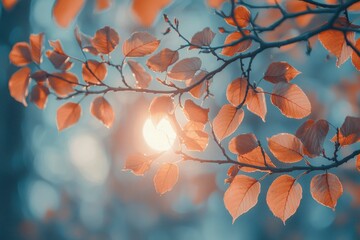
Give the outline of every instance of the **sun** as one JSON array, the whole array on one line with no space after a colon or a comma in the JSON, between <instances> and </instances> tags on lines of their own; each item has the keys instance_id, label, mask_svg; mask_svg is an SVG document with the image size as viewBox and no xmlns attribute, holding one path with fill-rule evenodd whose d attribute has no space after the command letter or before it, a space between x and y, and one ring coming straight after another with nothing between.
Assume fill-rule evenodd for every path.
<instances>
[{"instance_id":1,"label":"sun","mask_svg":"<svg viewBox=\"0 0 360 240\"><path fill-rule=\"evenodd\" d=\"M155 150L160 151L164 151L169 150L172 146L176 138L176 133L173 128L170 122L165 118L164 118L159 122L157 126L154 125L150 118L148 118L145 122L143 128L143 135L146 142L149 146Z\"/></svg>"}]
</instances>

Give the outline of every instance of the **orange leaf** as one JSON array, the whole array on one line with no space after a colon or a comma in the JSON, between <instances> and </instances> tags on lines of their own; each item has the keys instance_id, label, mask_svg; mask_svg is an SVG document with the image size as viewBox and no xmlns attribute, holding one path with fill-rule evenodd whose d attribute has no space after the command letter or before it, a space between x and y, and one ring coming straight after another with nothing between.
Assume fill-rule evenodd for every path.
<instances>
[{"instance_id":1,"label":"orange leaf","mask_svg":"<svg viewBox=\"0 0 360 240\"><path fill-rule=\"evenodd\" d=\"M100 84L101 81L103 81L107 74L107 68L105 63L101 63L95 60L88 60L86 65L86 63L83 63L82 66L82 75L85 82L92 84Z\"/></svg>"},{"instance_id":2,"label":"orange leaf","mask_svg":"<svg viewBox=\"0 0 360 240\"><path fill-rule=\"evenodd\" d=\"M158 170L153 179L155 188L157 193L162 194L163 194L171 190L177 182L178 180L179 170L177 165L172 163L164 163Z\"/></svg>"},{"instance_id":3,"label":"orange leaf","mask_svg":"<svg viewBox=\"0 0 360 240\"><path fill-rule=\"evenodd\" d=\"M191 40L191 44L199 46L209 46L215 36L215 33L208 27L207 27L202 30L203 31L198 32L193 36ZM189 50L198 48L194 46L190 46L189 49Z\"/></svg>"},{"instance_id":4,"label":"orange leaf","mask_svg":"<svg viewBox=\"0 0 360 240\"><path fill-rule=\"evenodd\" d=\"M31 55L32 59L35 63L39 64L42 62L42 58L43 42L44 34L42 33L38 34L31 34L30 37L30 43Z\"/></svg>"},{"instance_id":5,"label":"orange leaf","mask_svg":"<svg viewBox=\"0 0 360 240\"><path fill-rule=\"evenodd\" d=\"M152 76L148 73L145 70L140 64L134 61L129 60L128 62L127 62L136 80L136 86L139 88L146 89L149 85L152 79Z\"/></svg>"},{"instance_id":6,"label":"orange leaf","mask_svg":"<svg viewBox=\"0 0 360 240\"><path fill-rule=\"evenodd\" d=\"M46 55L56 69L59 69L64 71L69 70L72 66L72 62L68 60L70 60L69 56L65 54L62 48L61 44L59 40L55 40L57 41L49 41L50 46L54 47L53 48L53 51L50 50L46 51Z\"/></svg>"},{"instance_id":7,"label":"orange leaf","mask_svg":"<svg viewBox=\"0 0 360 240\"><path fill-rule=\"evenodd\" d=\"M114 119L114 113L112 108L110 104L104 97L100 96L96 98L95 98L91 104L90 107L91 114L99 120L108 128L109 128L112 126Z\"/></svg>"},{"instance_id":8,"label":"orange leaf","mask_svg":"<svg viewBox=\"0 0 360 240\"><path fill-rule=\"evenodd\" d=\"M95 6L97 12L103 11L109 8L110 8L111 4L112 4L112 0L96 0L96 8Z\"/></svg>"},{"instance_id":9,"label":"orange leaf","mask_svg":"<svg viewBox=\"0 0 360 240\"><path fill-rule=\"evenodd\" d=\"M266 103L265 94L263 93L263 89L259 87L257 87L256 89L256 93L251 87L249 90L246 102L247 104L247 109L251 112L257 115L261 118L264 123L267 112L267 107Z\"/></svg>"},{"instance_id":10,"label":"orange leaf","mask_svg":"<svg viewBox=\"0 0 360 240\"><path fill-rule=\"evenodd\" d=\"M225 138L234 133L241 123L243 119L244 115L244 113L242 109L238 109L229 104L223 106L222 107L219 112L214 119L213 124L213 129L216 137L218 141L222 141Z\"/></svg>"},{"instance_id":11,"label":"orange leaf","mask_svg":"<svg viewBox=\"0 0 360 240\"><path fill-rule=\"evenodd\" d=\"M57 95L61 97L65 97L69 95L70 93L74 92L74 87L77 85L78 81L77 76L71 73L65 72L61 73L52 73L48 78L50 87L54 90Z\"/></svg>"},{"instance_id":12,"label":"orange leaf","mask_svg":"<svg viewBox=\"0 0 360 240\"><path fill-rule=\"evenodd\" d=\"M224 195L224 203L226 208L231 215L233 219L233 223L238 217L247 212L256 205L258 201L258 197L260 193L261 186L259 182L255 179L244 175L236 175L229 187L226 191Z\"/></svg>"},{"instance_id":13,"label":"orange leaf","mask_svg":"<svg viewBox=\"0 0 360 240\"><path fill-rule=\"evenodd\" d=\"M21 103L26 107L27 106L26 97L28 94L28 86L30 82L30 68L26 67L24 67L15 72L11 77L8 84L10 95L17 101Z\"/></svg>"},{"instance_id":14,"label":"orange leaf","mask_svg":"<svg viewBox=\"0 0 360 240\"><path fill-rule=\"evenodd\" d=\"M74 34L78 44L80 47L84 52L89 52L94 55L98 55L99 53L97 49L93 46L93 39L89 36L84 34L76 27L74 30Z\"/></svg>"},{"instance_id":15,"label":"orange leaf","mask_svg":"<svg viewBox=\"0 0 360 240\"><path fill-rule=\"evenodd\" d=\"M5 9L8 11L10 10L17 4L18 0L2 0L2 3Z\"/></svg>"},{"instance_id":16,"label":"orange leaf","mask_svg":"<svg viewBox=\"0 0 360 240\"><path fill-rule=\"evenodd\" d=\"M182 141L185 145L188 150L193 151L199 151L204 152L208 144L209 138L208 134L204 131L203 130L204 126L202 123L189 121L184 127L183 130Z\"/></svg>"},{"instance_id":17,"label":"orange leaf","mask_svg":"<svg viewBox=\"0 0 360 240\"><path fill-rule=\"evenodd\" d=\"M296 135L302 142L304 146L303 149L304 154L308 155L310 157L315 157L319 155L320 155L323 150L323 144L326 136L329 130L329 125L327 121L325 120L319 120L315 122L314 120L308 120L297 130Z\"/></svg>"},{"instance_id":18,"label":"orange leaf","mask_svg":"<svg viewBox=\"0 0 360 240\"><path fill-rule=\"evenodd\" d=\"M99 52L104 54L108 54L112 52L117 46L119 44L120 38L117 32L113 29L108 26L106 26L96 31L94 38L92 40L92 44L96 49Z\"/></svg>"},{"instance_id":19,"label":"orange leaf","mask_svg":"<svg viewBox=\"0 0 360 240\"><path fill-rule=\"evenodd\" d=\"M167 71L168 67L177 61L179 57L179 55L178 51L173 51L167 48L165 48L158 53L154 55L147 60L146 65L152 70L156 72L162 72Z\"/></svg>"},{"instance_id":20,"label":"orange leaf","mask_svg":"<svg viewBox=\"0 0 360 240\"><path fill-rule=\"evenodd\" d=\"M186 58L182 60L181 60L174 65L168 75L170 77L177 80L186 80L194 77L195 73L199 70L200 70L202 62L201 62L200 58L196 57L191 57L193 58Z\"/></svg>"},{"instance_id":21,"label":"orange leaf","mask_svg":"<svg viewBox=\"0 0 360 240\"><path fill-rule=\"evenodd\" d=\"M133 0L132 9L134 13L138 18L141 24L146 27L150 27L152 25L160 11L172 1L170 0L145 0L147 1L141 0Z\"/></svg>"},{"instance_id":22,"label":"orange leaf","mask_svg":"<svg viewBox=\"0 0 360 240\"><path fill-rule=\"evenodd\" d=\"M222 54L226 56L232 56L236 54L236 53L240 53L245 51L250 48L251 44L252 44L252 40L250 39L244 40L240 40L242 39L250 34L250 32L249 30L245 30L243 31L244 35L240 32L235 32L231 33L227 36L225 40L224 45L230 45L231 43L231 46L224 47L221 53ZM235 42L240 42L236 44L235 43Z\"/></svg>"},{"instance_id":23,"label":"orange leaf","mask_svg":"<svg viewBox=\"0 0 360 240\"><path fill-rule=\"evenodd\" d=\"M207 3L209 7L213 8L217 8L217 9L221 8L222 4L228 0L207 0Z\"/></svg>"},{"instance_id":24,"label":"orange leaf","mask_svg":"<svg viewBox=\"0 0 360 240\"><path fill-rule=\"evenodd\" d=\"M25 42L19 42L14 45L10 53L9 54L9 58L11 63L17 66L24 66L28 64L32 61L31 55L30 48L29 44Z\"/></svg>"},{"instance_id":25,"label":"orange leaf","mask_svg":"<svg viewBox=\"0 0 360 240\"><path fill-rule=\"evenodd\" d=\"M355 67L359 72L360 70L360 57L355 50L354 52L353 50L352 57L352 62ZM356 42L355 47L359 52L360 50L360 37Z\"/></svg>"},{"instance_id":26,"label":"orange leaf","mask_svg":"<svg viewBox=\"0 0 360 240\"><path fill-rule=\"evenodd\" d=\"M255 135L251 133L247 133L249 134L241 134L231 139L229 143L229 148L230 152L231 152L238 155L242 155L250 152L259 146L258 141Z\"/></svg>"},{"instance_id":27,"label":"orange leaf","mask_svg":"<svg viewBox=\"0 0 360 240\"><path fill-rule=\"evenodd\" d=\"M239 6L234 9L234 14L235 22L234 19L231 17L225 18L225 20L229 25L236 26L240 26L238 27L243 28L247 27L250 21L251 16L250 12L246 7L242 6Z\"/></svg>"},{"instance_id":28,"label":"orange leaf","mask_svg":"<svg viewBox=\"0 0 360 240\"><path fill-rule=\"evenodd\" d=\"M38 84L33 87L31 92L30 95L30 101L34 103L39 109L44 109L46 105L48 96L50 94L49 89L45 86Z\"/></svg>"},{"instance_id":29,"label":"orange leaf","mask_svg":"<svg viewBox=\"0 0 360 240\"><path fill-rule=\"evenodd\" d=\"M273 91L271 95L271 100L272 104L279 108L282 114L289 118L294 118L299 119L303 118L307 116L311 113L311 105L306 95L297 85L288 83L280 82L274 86Z\"/></svg>"},{"instance_id":30,"label":"orange leaf","mask_svg":"<svg viewBox=\"0 0 360 240\"><path fill-rule=\"evenodd\" d=\"M307 3L302 1L294 0L288 0L286 3L286 9L289 13L293 13L293 14L301 12L305 12L309 10L307 9L313 9L315 6L312 4ZM305 15L299 16L295 18L296 23L301 27L304 27L308 25L314 17L314 14L307 14Z\"/></svg>"},{"instance_id":31,"label":"orange leaf","mask_svg":"<svg viewBox=\"0 0 360 240\"><path fill-rule=\"evenodd\" d=\"M269 148L272 153L279 161L287 163L294 163L299 161L302 160L303 156L303 145L301 141L295 136L291 134L286 133L282 133L273 136L269 139L268 140L268 144Z\"/></svg>"},{"instance_id":32,"label":"orange leaf","mask_svg":"<svg viewBox=\"0 0 360 240\"><path fill-rule=\"evenodd\" d=\"M42 84L46 81L48 77L48 73L42 70L39 70L35 72L30 75L30 78L34 79L37 83L41 83Z\"/></svg>"},{"instance_id":33,"label":"orange leaf","mask_svg":"<svg viewBox=\"0 0 360 240\"><path fill-rule=\"evenodd\" d=\"M208 121L208 116L209 110L208 108L206 109L199 106L195 104L192 100L188 99L185 102L183 111L188 120L203 123L201 124L206 124Z\"/></svg>"},{"instance_id":34,"label":"orange leaf","mask_svg":"<svg viewBox=\"0 0 360 240\"><path fill-rule=\"evenodd\" d=\"M343 32L336 30L327 30L320 33L318 37L323 46L332 54L337 58L337 63L335 64L339 67L346 62L351 55L353 51L351 47L347 43L345 38ZM343 16L337 19L334 25L338 27L346 28L351 24ZM355 42L355 32L347 32L346 37L353 45Z\"/></svg>"},{"instance_id":35,"label":"orange leaf","mask_svg":"<svg viewBox=\"0 0 360 240\"><path fill-rule=\"evenodd\" d=\"M248 83L246 79L244 78L238 78L234 80L228 85L226 92L226 95L227 99L232 105L236 107L240 105L245 99L246 91Z\"/></svg>"},{"instance_id":36,"label":"orange leaf","mask_svg":"<svg viewBox=\"0 0 360 240\"><path fill-rule=\"evenodd\" d=\"M237 157L238 162L246 164L249 164L260 167L270 167L275 168L276 166L274 165L269 157L265 151L263 155L263 153L260 146L258 146L250 152L244 154ZM258 171L267 172L267 170L261 170L251 167L244 167L246 166L239 168L244 172L253 172ZM265 163L266 160L266 165Z\"/></svg>"},{"instance_id":37,"label":"orange leaf","mask_svg":"<svg viewBox=\"0 0 360 240\"><path fill-rule=\"evenodd\" d=\"M59 131L61 131L73 125L79 121L82 112L81 107L78 103L68 102L61 106L57 111L57 127Z\"/></svg>"},{"instance_id":38,"label":"orange leaf","mask_svg":"<svg viewBox=\"0 0 360 240\"><path fill-rule=\"evenodd\" d=\"M53 8L53 16L55 20L60 26L65 28L69 26L69 25L79 13L83 6L85 2L84 0L71 0L73 1L65 0L56 0L56 1Z\"/></svg>"},{"instance_id":39,"label":"orange leaf","mask_svg":"<svg viewBox=\"0 0 360 240\"><path fill-rule=\"evenodd\" d=\"M341 146L350 145L360 140L360 118L355 117L347 116L339 131L339 142ZM333 142L337 141L337 136L335 135L332 139Z\"/></svg>"},{"instance_id":40,"label":"orange leaf","mask_svg":"<svg viewBox=\"0 0 360 240\"><path fill-rule=\"evenodd\" d=\"M146 32L136 32L132 34L130 38L125 41L123 45L123 53L125 57L142 57L150 54L154 52L158 47L160 43L160 40L158 40L153 36L150 34Z\"/></svg>"},{"instance_id":41,"label":"orange leaf","mask_svg":"<svg viewBox=\"0 0 360 240\"><path fill-rule=\"evenodd\" d=\"M150 168L152 161L153 163L154 158L140 154L135 154L137 155L132 155L127 158L126 158L124 170L128 170L132 171L132 173L139 176L143 176Z\"/></svg>"},{"instance_id":42,"label":"orange leaf","mask_svg":"<svg viewBox=\"0 0 360 240\"><path fill-rule=\"evenodd\" d=\"M173 112L175 107L172 98L168 96L160 96L153 99L149 107L150 116L152 121L155 126L159 123L162 118L167 117L167 115Z\"/></svg>"},{"instance_id":43,"label":"orange leaf","mask_svg":"<svg viewBox=\"0 0 360 240\"><path fill-rule=\"evenodd\" d=\"M195 87L192 88L189 92L192 96L196 98L200 98L205 92L207 87L207 84L209 84L209 81L204 81L203 80L206 76L209 73L206 71L200 70L200 72L190 79L186 81L186 86L192 86L195 84L197 84ZM202 81L199 85L198 83L199 81Z\"/></svg>"},{"instance_id":44,"label":"orange leaf","mask_svg":"<svg viewBox=\"0 0 360 240\"><path fill-rule=\"evenodd\" d=\"M296 183L296 179L288 175L282 175L275 179L269 188L266 198L267 203L270 209L274 215L282 220L285 225L286 220L294 214L299 206L302 198L302 188L300 184Z\"/></svg>"},{"instance_id":45,"label":"orange leaf","mask_svg":"<svg viewBox=\"0 0 360 240\"><path fill-rule=\"evenodd\" d=\"M269 66L264 76L264 79L272 83L285 82L289 82L299 74L301 73L296 69L286 62L274 62L269 65Z\"/></svg>"},{"instance_id":46,"label":"orange leaf","mask_svg":"<svg viewBox=\"0 0 360 240\"><path fill-rule=\"evenodd\" d=\"M337 176L333 174L329 173L324 173L326 174L320 174L313 177L310 184L310 191L312 196L317 202L334 210L336 206L337 202L337 201L342 194L343 192L343 188L341 183Z\"/></svg>"}]
</instances>

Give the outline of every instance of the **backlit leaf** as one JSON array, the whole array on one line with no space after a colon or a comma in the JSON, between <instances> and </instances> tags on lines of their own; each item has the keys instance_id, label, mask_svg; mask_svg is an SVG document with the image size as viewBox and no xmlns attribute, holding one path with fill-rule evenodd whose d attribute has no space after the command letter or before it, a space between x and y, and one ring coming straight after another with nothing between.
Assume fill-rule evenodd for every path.
<instances>
[{"instance_id":1,"label":"backlit leaf","mask_svg":"<svg viewBox=\"0 0 360 240\"><path fill-rule=\"evenodd\" d=\"M282 220L285 225L286 220L294 214L299 206L302 198L302 188L300 184L296 183L296 179L288 175L282 175L275 179L269 188L266 198L266 201L270 209L274 215Z\"/></svg>"},{"instance_id":2,"label":"backlit leaf","mask_svg":"<svg viewBox=\"0 0 360 240\"><path fill-rule=\"evenodd\" d=\"M103 81L107 74L107 68L105 63L101 63L95 60L88 60L87 63L83 63L82 66L82 75L85 82L92 84L100 84L101 81Z\"/></svg>"},{"instance_id":3,"label":"backlit leaf","mask_svg":"<svg viewBox=\"0 0 360 240\"><path fill-rule=\"evenodd\" d=\"M39 109L44 109L46 105L48 97L48 96L50 93L48 88L47 87L40 84L36 84L32 89L30 95L30 101L34 103Z\"/></svg>"},{"instance_id":4,"label":"backlit leaf","mask_svg":"<svg viewBox=\"0 0 360 240\"><path fill-rule=\"evenodd\" d=\"M165 48L158 53L154 55L147 60L146 65L152 70L156 72L162 72L167 71L168 67L177 61L179 57L179 55L178 51L173 51L167 48Z\"/></svg>"},{"instance_id":5,"label":"backlit leaf","mask_svg":"<svg viewBox=\"0 0 360 240\"><path fill-rule=\"evenodd\" d=\"M159 123L161 119L168 116L168 114L172 113L173 112L175 107L172 98L164 95L164 96L155 97L152 101L149 107L150 116L152 121L155 126Z\"/></svg>"},{"instance_id":6,"label":"backlit leaf","mask_svg":"<svg viewBox=\"0 0 360 240\"><path fill-rule=\"evenodd\" d=\"M202 152L205 151L209 141L209 137L207 133L203 130L204 126L203 123L190 121L185 125L183 129L183 133L181 137L183 142L188 150L191 151L198 151Z\"/></svg>"},{"instance_id":7,"label":"backlit leaf","mask_svg":"<svg viewBox=\"0 0 360 240\"><path fill-rule=\"evenodd\" d=\"M251 47L252 41L251 39L243 40L242 39L246 36L250 34L250 32L249 30L245 30L243 31L244 35L242 33L238 32L234 32L229 34L226 38L224 44L225 45L231 44L231 46L224 47L222 50L221 54L225 55L226 56L232 56L236 54L236 53L240 53L245 51ZM238 42L239 40L239 43L235 44L235 42Z\"/></svg>"},{"instance_id":8,"label":"backlit leaf","mask_svg":"<svg viewBox=\"0 0 360 240\"><path fill-rule=\"evenodd\" d=\"M206 109L199 106L195 104L192 100L189 99L185 101L185 102L183 111L188 120L203 123L201 124L206 124L208 121L208 116L209 110L207 107Z\"/></svg>"},{"instance_id":9,"label":"backlit leaf","mask_svg":"<svg viewBox=\"0 0 360 240\"><path fill-rule=\"evenodd\" d=\"M17 66L24 66L28 64L32 61L30 47L28 43L24 42L17 42L13 47L10 53L9 54L9 58L11 63Z\"/></svg>"},{"instance_id":10,"label":"backlit leaf","mask_svg":"<svg viewBox=\"0 0 360 240\"><path fill-rule=\"evenodd\" d=\"M250 152L259 146L258 141L255 135L251 133L246 133L248 134L241 134L231 139L229 143L229 148L230 152L231 152L238 155L242 155Z\"/></svg>"},{"instance_id":11,"label":"backlit leaf","mask_svg":"<svg viewBox=\"0 0 360 240\"><path fill-rule=\"evenodd\" d=\"M226 95L227 99L232 105L236 107L240 105L245 99L244 99L246 94L246 90L248 83L246 79L244 78L238 78L234 80L228 85L226 92Z\"/></svg>"},{"instance_id":12,"label":"backlit leaf","mask_svg":"<svg viewBox=\"0 0 360 240\"><path fill-rule=\"evenodd\" d=\"M207 71L200 70L200 72L190 79L186 81L186 86L194 86L192 85L197 84L196 86L192 88L189 92L193 97L198 98L199 98L206 92L207 84L209 84L209 79L208 81L204 80L208 73ZM198 82L201 81L201 82L199 85Z\"/></svg>"},{"instance_id":13,"label":"backlit leaf","mask_svg":"<svg viewBox=\"0 0 360 240\"><path fill-rule=\"evenodd\" d=\"M92 40L92 44L97 50L99 52L103 54L108 54L112 52L117 46L119 44L120 38L117 32L113 29L108 26L106 26L96 31L94 38Z\"/></svg>"},{"instance_id":14,"label":"backlit leaf","mask_svg":"<svg viewBox=\"0 0 360 240\"><path fill-rule=\"evenodd\" d=\"M74 87L77 85L78 81L77 76L71 73L65 72L61 73L52 73L48 78L50 87L54 90L57 95L61 97L65 97L69 95L70 93L74 92Z\"/></svg>"},{"instance_id":15,"label":"backlit leaf","mask_svg":"<svg viewBox=\"0 0 360 240\"><path fill-rule=\"evenodd\" d=\"M182 60L181 60L174 65L168 74L168 76L174 79L179 80L186 80L192 78L198 70L200 70L202 62L201 62L200 58L196 57L191 57L193 58L186 58Z\"/></svg>"},{"instance_id":16,"label":"backlit leaf","mask_svg":"<svg viewBox=\"0 0 360 240\"><path fill-rule=\"evenodd\" d=\"M357 117L347 116L344 122L339 130L339 142L341 146L350 145L360 140L360 118ZM335 135L332 139L333 142L337 141L337 138L336 133Z\"/></svg>"},{"instance_id":17,"label":"backlit leaf","mask_svg":"<svg viewBox=\"0 0 360 240\"><path fill-rule=\"evenodd\" d=\"M128 170L132 171L132 173L139 176L143 176L150 168L152 161L153 163L154 158L140 154L134 154L136 155L132 155L126 158L124 170Z\"/></svg>"},{"instance_id":18,"label":"backlit leaf","mask_svg":"<svg viewBox=\"0 0 360 240\"><path fill-rule=\"evenodd\" d=\"M222 141L225 138L234 133L241 123L243 119L244 115L244 113L242 109L238 109L229 104L223 106L222 107L219 112L214 119L213 124L213 129L216 137L218 141Z\"/></svg>"},{"instance_id":19,"label":"backlit leaf","mask_svg":"<svg viewBox=\"0 0 360 240\"><path fill-rule=\"evenodd\" d=\"M335 209L336 205L337 205L337 201L342 194L343 192L343 188L341 183L337 176L333 174L329 173L324 173L326 174L320 174L313 177L310 184L310 191L313 198L319 203L330 208Z\"/></svg>"},{"instance_id":20,"label":"backlit leaf","mask_svg":"<svg viewBox=\"0 0 360 240\"><path fill-rule=\"evenodd\" d=\"M354 52L353 50L352 57L352 62L355 67L359 72L360 70L360 57L355 50ZM356 42L355 47L359 52L360 50L360 40L359 38Z\"/></svg>"},{"instance_id":21,"label":"backlit leaf","mask_svg":"<svg viewBox=\"0 0 360 240\"><path fill-rule=\"evenodd\" d=\"M155 188L157 193L161 194L161 195L171 190L177 182L178 180L179 170L177 165L172 163L164 163L158 170L153 179Z\"/></svg>"},{"instance_id":22,"label":"backlit leaf","mask_svg":"<svg viewBox=\"0 0 360 240\"><path fill-rule=\"evenodd\" d=\"M57 111L57 127L59 131L61 131L73 125L79 121L82 112L81 107L78 103L68 102L61 106Z\"/></svg>"},{"instance_id":23,"label":"backlit leaf","mask_svg":"<svg viewBox=\"0 0 360 240\"><path fill-rule=\"evenodd\" d=\"M224 203L226 208L232 216L234 222L238 217L247 212L257 204L258 198L260 191L261 187L259 182L255 179L244 175L236 175L229 187L226 191L224 195Z\"/></svg>"},{"instance_id":24,"label":"backlit leaf","mask_svg":"<svg viewBox=\"0 0 360 240\"><path fill-rule=\"evenodd\" d=\"M307 116L311 113L311 105L306 95L297 85L283 82L278 82L274 87L273 91L271 95L271 103L278 107L282 114L289 118L294 118L299 119L303 118Z\"/></svg>"},{"instance_id":25,"label":"backlit leaf","mask_svg":"<svg viewBox=\"0 0 360 240\"><path fill-rule=\"evenodd\" d=\"M207 27L202 30L203 31L198 32L193 36L191 40L191 44L193 44L197 46L209 46L215 36L215 33L208 27ZM198 48L194 46L190 46L189 49L189 50Z\"/></svg>"},{"instance_id":26,"label":"backlit leaf","mask_svg":"<svg viewBox=\"0 0 360 240\"><path fill-rule=\"evenodd\" d=\"M238 162L246 164L250 164L259 167L267 168L270 167L274 168L276 167L271 160L266 152L263 153L260 146L257 147L251 151L242 155L239 155L237 158ZM258 171L267 172L267 170L261 170L251 167L244 166L244 167L239 168L244 172L253 172Z\"/></svg>"},{"instance_id":27,"label":"backlit leaf","mask_svg":"<svg viewBox=\"0 0 360 240\"><path fill-rule=\"evenodd\" d=\"M256 91L251 88L249 90L246 102L247 108L249 111L255 114L261 118L264 123L267 112L267 107L266 103L265 94L263 93L263 89L257 86Z\"/></svg>"},{"instance_id":28,"label":"backlit leaf","mask_svg":"<svg viewBox=\"0 0 360 240\"><path fill-rule=\"evenodd\" d=\"M56 1L53 8L53 16L55 20L60 26L65 28L69 26L69 25L79 13L81 9L82 9L85 2L84 0L71 0L73 1L65 0L56 0Z\"/></svg>"},{"instance_id":29,"label":"backlit leaf","mask_svg":"<svg viewBox=\"0 0 360 240\"><path fill-rule=\"evenodd\" d=\"M91 104L90 107L91 114L99 120L108 128L109 128L112 126L114 119L114 113L112 108L110 104L104 97L100 96L96 98L95 98Z\"/></svg>"},{"instance_id":30,"label":"backlit leaf","mask_svg":"<svg viewBox=\"0 0 360 240\"><path fill-rule=\"evenodd\" d=\"M11 77L8 83L10 94L15 100L21 103L25 106L27 106L26 97L28 94L28 88L30 81L30 68L26 67L24 67L15 72Z\"/></svg>"},{"instance_id":31,"label":"backlit leaf","mask_svg":"<svg viewBox=\"0 0 360 240\"><path fill-rule=\"evenodd\" d=\"M250 21L251 16L250 12L246 7L242 6L239 6L234 9L234 14L235 22L234 19L231 17L225 18L225 20L229 25L236 26L240 26L238 27L243 28L247 27Z\"/></svg>"},{"instance_id":32,"label":"backlit leaf","mask_svg":"<svg viewBox=\"0 0 360 240\"><path fill-rule=\"evenodd\" d=\"M279 161L287 163L294 163L299 161L302 160L303 156L303 145L301 141L295 136L291 134L286 133L282 133L273 136L269 139L268 140L268 144L269 148L272 153Z\"/></svg>"},{"instance_id":33,"label":"backlit leaf","mask_svg":"<svg viewBox=\"0 0 360 240\"><path fill-rule=\"evenodd\" d=\"M41 33L39 34L31 34L29 40L30 38L30 45L31 55L32 59L35 63L40 64L42 60L43 41L44 35L45 34Z\"/></svg>"},{"instance_id":34,"label":"backlit leaf","mask_svg":"<svg viewBox=\"0 0 360 240\"><path fill-rule=\"evenodd\" d=\"M286 62L274 62L269 65L269 66L264 76L264 79L272 83L285 82L289 82L299 74L301 73L296 69Z\"/></svg>"},{"instance_id":35,"label":"backlit leaf","mask_svg":"<svg viewBox=\"0 0 360 240\"><path fill-rule=\"evenodd\" d=\"M136 80L136 85L138 88L147 89L152 79L152 76L148 73L146 71L140 64L134 61L130 60L127 62Z\"/></svg>"},{"instance_id":36,"label":"backlit leaf","mask_svg":"<svg viewBox=\"0 0 360 240\"><path fill-rule=\"evenodd\" d=\"M123 45L123 53L125 57L142 57L150 54L154 52L158 47L160 43L160 40L158 40L153 36L150 34L146 32L136 32L132 34L130 38L125 41Z\"/></svg>"}]
</instances>

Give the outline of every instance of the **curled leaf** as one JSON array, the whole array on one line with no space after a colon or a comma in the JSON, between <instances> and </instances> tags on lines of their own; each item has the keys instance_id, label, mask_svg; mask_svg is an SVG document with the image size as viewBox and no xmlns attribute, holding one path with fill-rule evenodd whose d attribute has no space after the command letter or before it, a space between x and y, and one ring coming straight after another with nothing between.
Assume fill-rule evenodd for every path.
<instances>
[{"instance_id":1,"label":"curled leaf","mask_svg":"<svg viewBox=\"0 0 360 240\"><path fill-rule=\"evenodd\" d=\"M269 65L269 66L264 76L264 79L272 83L285 82L289 82L299 74L300 74L300 72L292 66L286 62L274 62Z\"/></svg>"},{"instance_id":2,"label":"curled leaf","mask_svg":"<svg viewBox=\"0 0 360 240\"><path fill-rule=\"evenodd\" d=\"M152 76L148 73L146 71L140 64L134 61L129 60L128 62L127 62L136 80L136 85L138 88L147 89L152 79Z\"/></svg>"}]
</instances>

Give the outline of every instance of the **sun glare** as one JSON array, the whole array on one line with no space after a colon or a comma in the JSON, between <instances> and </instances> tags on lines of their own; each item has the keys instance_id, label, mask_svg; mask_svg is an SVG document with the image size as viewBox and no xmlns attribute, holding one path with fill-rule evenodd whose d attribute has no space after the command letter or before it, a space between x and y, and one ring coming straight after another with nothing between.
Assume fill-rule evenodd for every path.
<instances>
[{"instance_id":1,"label":"sun glare","mask_svg":"<svg viewBox=\"0 0 360 240\"><path fill-rule=\"evenodd\" d=\"M146 142L149 146L155 150L160 151L164 151L169 150L172 146L176 138L176 134L171 124L167 119L163 119L159 122L157 126L154 125L150 118L145 121L143 128L143 135Z\"/></svg>"}]
</instances>

